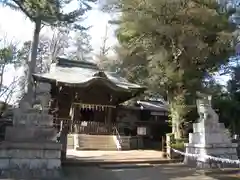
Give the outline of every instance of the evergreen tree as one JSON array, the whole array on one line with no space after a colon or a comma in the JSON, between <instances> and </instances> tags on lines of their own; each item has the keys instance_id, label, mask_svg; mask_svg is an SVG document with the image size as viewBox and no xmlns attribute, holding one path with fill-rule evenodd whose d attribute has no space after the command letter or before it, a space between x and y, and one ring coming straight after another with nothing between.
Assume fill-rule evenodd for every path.
<instances>
[{"instance_id":1,"label":"evergreen tree","mask_svg":"<svg viewBox=\"0 0 240 180\"><path fill-rule=\"evenodd\" d=\"M150 89L150 94L162 94L169 100L173 130L177 139L181 136L180 128L183 123L186 115L190 109L188 105L195 105L195 97L196 91L203 90L203 80L208 76L217 71L222 65L227 63L234 50L232 32L236 29L234 25L229 23L229 18L231 14L226 11L222 11L222 7L214 0L120 0L109 5L111 9L120 10L122 13L119 20L114 22L120 25L116 32L117 36L122 48L126 50L127 55L122 64L129 64L125 66L126 72L135 75L133 80L138 80L139 77L143 78L143 72L145 78L143 83L147 84Z\"/></svg>"}]
</instances>

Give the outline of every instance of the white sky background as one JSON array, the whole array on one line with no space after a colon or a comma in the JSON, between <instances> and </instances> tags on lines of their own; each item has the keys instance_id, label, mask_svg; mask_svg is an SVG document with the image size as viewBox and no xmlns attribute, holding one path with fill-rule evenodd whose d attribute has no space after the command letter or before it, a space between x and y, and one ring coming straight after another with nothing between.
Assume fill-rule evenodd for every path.
<instances>
[{"instance_id":1,"label":"white sky background","mask_svg":"<svg viewBox=\"0 0 240 180\"><path fill-rule=\"evenodd\" d=\"M1 7L0 5L0 36L6 35L10 40L15 40L21 42L27 41L32 39L33 31L33 24L29 19L25 17L23 13L15 11L7 7ZM98 10L97 6L90 11L86 14L87 18L85 22L87 26L92 26L92 27L89 31L90 34L92 38L92 45L95 52L98 51L102 41L102 39L105 33L106 26L111 18L109 14L104 13ZM115 37L114 36L114 30L112 26L108 25L109 29L108 28L109 36L109 46L111 46L117 42ZM51 29L47 27L45 27L41 32L41 34L47 34L51 33Z\"/></svg>"}]
</instances>

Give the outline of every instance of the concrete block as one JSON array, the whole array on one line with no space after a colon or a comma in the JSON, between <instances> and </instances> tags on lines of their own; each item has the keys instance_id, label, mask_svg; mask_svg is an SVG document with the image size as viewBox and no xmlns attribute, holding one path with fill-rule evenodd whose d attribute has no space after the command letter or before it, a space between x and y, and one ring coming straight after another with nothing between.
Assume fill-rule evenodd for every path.
<instances>
[{"instance_id":1,"label":"concrete block","mask_svg":"<svg viewBox=\"0 0 240 180\"><path fill-rule=\"evenodd\" d=\"M12 141L14 142L19 141L28 142L30 141L35 142L36 140L39 141L47 141L56 140L53 138L55 138L57 133L55 129L53 128L34 127L7 127L6 129L5 140L8 141Z\"/></svg>"},{"instance_id":2,"label":"concrete block","mask_svg":"<svg viewBox=\"0 0 240 180\"><path fill-rule=\"evenodd\" d=\"M9 164L9 168L12 169L22 169L29 168L30 159L21 159L11 158L8 160L10 160Z\"/></svg>"},{"instance_id":3,"label":"concrete block","mask_svg":"<svg viewBox=\"0 0 240 180\"><path fill-rule=\"evenodd\" d=\"M31 142L24 142L26 141L20 142L13 142L5 141L0 144L0 149L16 149L35 150L61 150L62 145L60 143L54 142L37 142L39 141Z\"/></svg>"},{"instance_id":4,"label":"concrete block","mask_svg":"<svg viewBox=\"0 0 240 180\"><path fill-rule=\"evenodd\" d=\"M47 165L47 169L56 169L61 167L61 160L59 159L49 159Z\"/></svg>"},{"instance_id":5,"label":"concrete block","mask_svg":"<svg viewBox=\"0 0 240 180\"><path fill-rule=\"evenodd\" d=\"M10 162L11 161L7 158L2 159L4 158L0 158L0 169L5 169L9 168Z\"/></svg>"},{"instance_id":6,"label":"concrete block","mask_svg":"<svg viewBox=\"0 0 240 180\"><path fill-rule=\"evenodd\" d=\"M31 159L29 162L29 169L46 169L47 167L47 163L48 163L47 159Z\"/></svg>"},{"instance_id":7,"label":"concrete block","mask_svg":"<svg viewBox=\"0 0 240 180\"><path fill-rule=\"evenodd\" d=\"M35 127L33 126L53 126L53 116L48 114L39 113L35 112L22 112L21 109L17 109L14 111L13 124L15 126L19 126L24 125L31 126Z\"/></svg>"},{"instance_id":8,"label":"concrete block","mask_svg":"<svg viewBox=\"0 0 240 180\"><path fill-rule=\"evenodd\" d=\"M0 159L3 158L7 158L8 156L8 150L4 149L0 149Z\"/></svg>"},{"instance_id":9,"label":"concrete block","mask_svg":"<svg viewBox=\"0 0 240 180\"><path fill-rule=\"evenodd\" d=\"M44 158L49 159L55 159L59 158L60 160L61 155L61 151L59 150L44 150Z\"/></svg>"}]
</instances>

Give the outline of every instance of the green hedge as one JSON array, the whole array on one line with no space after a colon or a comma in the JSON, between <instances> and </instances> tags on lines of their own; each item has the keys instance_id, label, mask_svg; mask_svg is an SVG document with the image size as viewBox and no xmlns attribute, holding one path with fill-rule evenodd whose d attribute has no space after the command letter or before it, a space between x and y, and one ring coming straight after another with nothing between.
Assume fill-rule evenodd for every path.
<instances>
[{"instance_id":1,"label":"green hedge","mask_svg":"<svg viewBox=\"0 0 240 180\"><path fill-rule=\"evenodd\" d=\"M172 142L171 143L171 147L175 149L179 149L183 150L184 148L184 143L185 143L189 140L185 139L176 139Z\"/></svg>"},{"instance_id":2,"label":"green hedge","mask_svg":"<svg viewBox=\"0 0 240 180\"><path fill-rule=\"evenodd\" d=\"M166 135L170 136L171 142L170 141L170 146L175 149L178 149L183 150L184 148L184 143L187 143L188 141L188 139L187 138L177 139L174 138L174 134L172 133L170 133Z\"/></svg>"},{"instance_id":3,"label":"green hedge","mask_svg":"<svg viewBox=\"0 0 240 180\"><path fill-rule=\"evenodd\" d=\"M171 145L172 148L177 149L182 149L180 150L184 149L184 141L179 142L181 141L173 143Z\"/></svg>"}]
</instances>

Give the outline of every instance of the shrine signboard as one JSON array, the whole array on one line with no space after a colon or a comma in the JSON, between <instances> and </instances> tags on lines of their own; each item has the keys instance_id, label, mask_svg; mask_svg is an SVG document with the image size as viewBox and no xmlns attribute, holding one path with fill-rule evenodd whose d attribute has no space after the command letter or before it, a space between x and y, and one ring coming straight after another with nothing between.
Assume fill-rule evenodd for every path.
<instances>
[{"instance_id":1,"label":"shrine signboard","mask_svg":"<svg viewBox=\"0 0 240 180\"><path fill-rule=\"evenodd\" d=\"M137 134L140 135L147 135L147 128L145 127L138 127L137 130Z\"/></svg>"}]
</instances>

